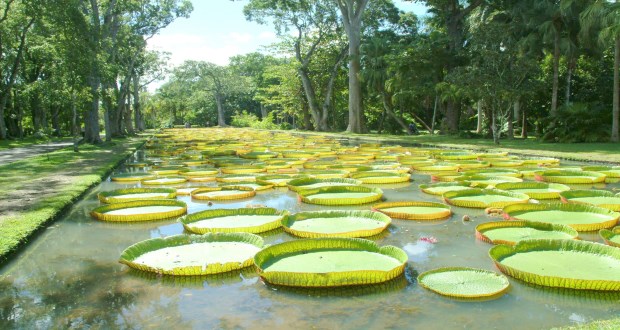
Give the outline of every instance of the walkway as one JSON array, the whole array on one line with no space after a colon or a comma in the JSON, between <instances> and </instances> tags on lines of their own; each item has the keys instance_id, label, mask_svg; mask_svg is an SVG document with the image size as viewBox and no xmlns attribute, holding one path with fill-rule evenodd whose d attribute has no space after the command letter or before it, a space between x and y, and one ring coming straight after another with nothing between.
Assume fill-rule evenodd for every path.
<instances>
[{"instance_id":1,"label":"walkway","mask_svg":"<svg viewBox=\"0 0 620 330\"><path fill-rule=\"evenodd\" d=\"M50 142L48 143L40 144L23 147L14 148L10 149L0 150L0 165L3 165L34 156L47 153L61 148L72 146L74 144L71 142Z\"/></svg>"}]
</instances>

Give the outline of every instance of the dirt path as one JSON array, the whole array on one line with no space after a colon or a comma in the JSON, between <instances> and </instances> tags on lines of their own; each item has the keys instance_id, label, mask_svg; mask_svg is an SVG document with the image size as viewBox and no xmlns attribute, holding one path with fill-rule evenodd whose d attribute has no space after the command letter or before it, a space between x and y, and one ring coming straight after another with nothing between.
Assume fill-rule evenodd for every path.
<instances>
[{"instance_id":1,"label":"dirt path","mask_svg":"<svg viewBox=\"0 0 620 330\"><path fill-rule=\"evenodd\" d=\"M50 152L55 150L73 145L73 142L50 142L43 144L39 144L26 147L21 147L3 150L0 150L0 165L3 165L30 157Z\"/></svg>"}]
</instances>

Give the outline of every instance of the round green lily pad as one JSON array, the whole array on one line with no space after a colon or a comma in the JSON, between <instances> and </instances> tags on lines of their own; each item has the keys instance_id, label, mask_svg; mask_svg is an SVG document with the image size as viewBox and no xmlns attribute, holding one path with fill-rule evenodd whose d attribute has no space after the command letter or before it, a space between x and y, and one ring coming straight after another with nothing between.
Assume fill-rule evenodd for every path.
<instances>
[{"instance_id":1,"label":"round green lily pad","mask_svg":"<svg viewBox=\"0 0 620 330\"><path fill-rule=\"evenodd\" d=\"M327 237L367 237L376 235L380 233L390 225L391 221L390 217L378 212L366 211L314 211L312 212L302 212L286 217L283 221L284 230L289 233L296 236L308 238Z\"/></svg>"},{"instance_id":2,"label":"round green lily pad","mask_svg":"<svg viewBox=\"0 0 620 330\"><path fill-rule=\"evenodd\" d=\"M259 274L266 282L278 285L308 287L327 287L374 284L388 281L403 274L408 257L403 250L393 246L386 246L380 247L372 241L356 238L317 238L296 240L270 246L257 253L254 259Z\"/></svg>"},{"instance_id":3,"label":"round green lily pad","mask_svg":"<svg viewBox=\"0 0 620 330\"><path fill-rule=\"evenodd\" d=\"M472 188L472 189L447 192L443 194L444 200L449 204L462 207L475 208L481 208L496 207L500 208L511 204L520 203L526 203L529 199L528 195L493 189L482 189Z\"/></svg>"},{"instance_id":4,"label":"round green lily pad","mask_svg":"<svg viewBox=\"0 0 620 330\"><path fill-rule=\"evenodd\" d=\"M515 183L524 181L521 179L516 177L502 176L497 176L475 175L464 175L455 179L455 181L460 182L467 182L474 186L487 187L495 187L497 184L509 182Z\"/></svg>"},{"instance_id":5,"label":"round green lily pad","mask_svg":"<svg viewBox=\"0 0 620 330\"><path fill-rule=\"evenodd\" d=\"M310 189L298 191L299 197L302 202L310 204L329 205L335 206L338 205L351 205L371 203L380 200L383 194L382 190L378 188L370 188L362 186L337 186L335 187L326 187L315 189Z\"/></svg>"},{"instance_id":6,"label":"round green lily pad","mask_svg":"<svg viewBox=\"0 0 620 330\"><path fill-rule=\"evenodd\" d=\"M392 218L395 218L409 220L437 220L444 219L451 216L452 214L450 207L442 203L419 201L401 201L397 202L388 202L376 204L371 208L375 211L381 212Z\"/></svg>"},{"instance_id":7,"label":"round green lily pad","mask_svg":"<svg viewBox=\"0 0 620 330\"><path fill-rule=\"evenodd\" d=\"M111 181L120 182L138 182L145 179L153 179L157 177L153 174L141 172L133 172L131 173L125 173L113 175L110 177Z\"/></svg>"},{"instance_id":8,"label":"round green lily pad","mask_svg":"<svg viewBox=\"0 0 620 330\"><path fill-rule=\"evenodd\" d=\"M385 171L363 171L350 174L350 178L360 180L364 184L386 184L408 182L410 181L410 174L404 173L400 174L400 173Z\"/></svg>"},{"instance_id":9,"label":"round green lily pad","mask_svg":"<svg viewBox=\"0 0 620 330\"><path fill-rule=\"evenodd\" d=\"M443 195L445 192L462 190L471 189L470 183L466 182L438 182L440 183L424 184L419 185L419 188L425 193L433 195Z\"/></svg>"},{"instance_id":10,"label":"round green lily pad","mask_svg":"<svg viewBox=\"0 0 620 330\"><path fill-rule=\"evenodd\" d=\"M579 204L564 204L556 203L554 204L525 204L511 205L507 206L503 209L505 218L520 220L534 221L568 225L578 231L593 231L601 229L610 228L616 225L620 217L620 213L610 211L610 210L592 206Z\"/></svg>"},{"instance_id":11,"label":"round green lily pad","mask_svg":"<svg viewBox=\"0 0 620 330\"><path fill-rule=\"evenodd\" d=\"M497 189L509 191L526 194L531 198L536 199L555 199L560 198L560 193L571 189L565 185L556 183L536 182L519 182L511 183L506 183L499 183L495 186Z\"/></svg>"},{"instance_id":12,"label":"round green lily pad","mask_svg":"<svg viewBox=\"0 0 620 330\"><path fill-rule=\"evenodd\" d=\"M444 296L469 299L491 297L498 298L506 292L510 286L508 279L504 276L491 271L481 269L464 267L448 267L431 270L423 273L418 276L418 283L423 287Z\"/></svg>"},{"instance_id":13,"label":"round green lily pad","mask_svg":"<svg viewBox=\"0 0 620 330\"><path fill-rule=\"evenodd\" d=\"M281 226L281 222L288 213L287 211L281 211L271 208L242 208L238 209L219 209L202 211L181 217L178 221L182 223L185 229L190 232L198 234L203 234L211 232L237 232L260 233L279 228Z\"/></svg>"},{"instance_id":14,"label":"round green lily pad","mask_svg":"<svg viewBox=\"0 0 620 330\"><path fill-rule=\"evenodd\" d=\"M520 241L516 246L497 245L490 249L489 255L496 265L503 273L526 282L543 286L566 288L584 290L620 291L620 249L613 247L585 241L575 240L545 240L537 239Z\"/></svg>"},{"instance_id":15,"label":"round green lily pad","mask_svg":"<svg viewBox=\"0 0 620 330\"><path fill-rule=\"evenodd\" d=\"M254 189L247 187L236 187L232 188L212 187L206 187L195 190L191 192L192 199L203 200L232 200L248 198L252 197L256 195L256 191Z\"/></svg>"},{"instance_id":16,"label":"round green lily pad","mask_svg":"<svg viewBox=\"0 0 620 330\"><path fill-rule=\"evenodd\" d=\"M134 201L104 205L96 208L91 211L91 216L99 220L106 221L124 222L141 221L147 221L167 219L183 215L187 212L187 207L184 202L173 200L140 200Z\"/></svg>"},{"instance_id":17,"label":"round green lily pad","mask_svg":"<svg viewBox=\"0 0 620 330\"><path fill-rule=\"evenodd\" d=\"M583 184L600 183L605 182L606 176L602 173L587 171L556 170L547 170L535 174L536 179L540 181L550 182L554 183L571 184Z\"/></svg>"},{"instance_id":18,"label":"round green lily pad","mask_svg":"<svg viewBox=\"0 0 620 330\"><path fill-rule=\"evenodd\" d=\"M142 180L141 183L143 185L172 185L177 184L184 183L188 180L187 179L183 177L158 177L160 178L146 179Z\"/></svg>"},{"instance_id":19,"label":"round green lily pad","mask_svg":"<svg viewBox=\"0 0 620 330\"><path fill-rule=\"evenodd\" d=\"M563 202L574 203L588 204L593 205L604 208L614 211L620 211L620 196L616 196L613 192L602 190L575 190L571 191L567 191L560 194Z\"/></svg>"},{"instance_id":20,"label":"round green lily pad","mask_svg":"<svg viewBox=\"0 0 620 330\"><path fill-rule=\"evenodd\" d=\"M289 181L288 185L287 185L290 190L297 192L301 190L315 189L332 186L353 186L360 185L361 181L353 179L337 178L328 179L306 178L300 178Z\"/></svg>"},{"instance_id":21,"label":"round green lily pad","mask_svg":"<svg viewBox=\"0 0 620 330\"><path fill-rule=\"evenodd\" d=\"M498 221L496 222L489 222L481 224L476 227L476 237L483 241L494 244L499 244L514 245L519 241L526 239L576 239L578 236L578 232L569 226L558 224L553 224L541 222L519 221Z\"/></svg>"},{"instance_id":22,"label":"round green lily pad","mask_svg":"<svg viewBox=\"0 0 620 330\"><path fill-rule=\"evenodd\" d=\"M102 192L97 195L99 200L103 203L110 204L137 200L160 199L173 199L177 197L176 189L168 188L129 188L127 189L120 189Z\"/></svg>"},{"instance_id":23,"label":"round green lily pad","mask_svg":"<svg viewBox=\"0 0 620 330\"><path fill-rule=\"evenodd\" d=\"M133 268L144 271L167 275L190 276L214 274L227 272L244 268L252 265L255 254L260 251L264 244L261 237L247 233L212 233L204 235L177 235L164 238L154 238L134 244L123 251L119 261Z\"/></svg>"}]
</instances>

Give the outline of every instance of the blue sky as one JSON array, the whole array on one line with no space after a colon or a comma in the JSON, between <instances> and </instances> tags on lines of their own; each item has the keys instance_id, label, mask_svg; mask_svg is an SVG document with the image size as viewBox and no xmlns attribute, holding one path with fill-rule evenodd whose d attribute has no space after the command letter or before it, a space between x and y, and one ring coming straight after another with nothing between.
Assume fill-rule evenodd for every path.
<instances>
[{"instance_id":1,"label":"blue sky","mask_svg":"<svg viewBox=\"0 0 620 330\"><path fill-rule=\"evenodd\" d=\"M201 60L223 65L228 64L229 57L240 54L244 54L260 50L262 46L269 45L277 40L272 25L262 25L252 22L247 22L242 12L243 7L248 1L212 0L193 0L194 10L189 19L177 19L148 42L150 49L171 52L170 65L178 65L187 60ZM405 11L412 11L419 15L425 14L427 8L423 5L399 0L394 0L398 7Z\"/></svg>"}]
</instances>

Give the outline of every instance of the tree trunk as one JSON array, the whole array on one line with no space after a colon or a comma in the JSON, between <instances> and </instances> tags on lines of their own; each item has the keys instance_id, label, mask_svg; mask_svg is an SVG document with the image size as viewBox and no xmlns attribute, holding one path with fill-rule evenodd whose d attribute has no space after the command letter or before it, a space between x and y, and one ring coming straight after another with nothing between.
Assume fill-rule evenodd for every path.
<instances>
[{"instance_id":1,"label":"tree trunk","mask_svg":"<svg viewBox=\"0 0 620 330\"><path fill-rule=\"evenodd\" d=\"M482 102L480 99L477 103L477 125L476 132L477 134L481 134L482 133L483 117L482 106Z\"/></svg>"},{"instance_id":2,"label":"tree trunk","mask_svg":"<svg viewBox=\"0 0 620 330\"><path fill-rule=\"evenodd\" d=\"M5 86L0 85L0 87L4 87L0 91L0 139L7 139L7 133L6 124L4 118L4 111L6 107L10 93L15 82L18 71L22 57L23 50L25 45L26 37L28 31L33 24L35 20L34 16L24 28L21 34L20 39L20 43L18 47L15 59L12 66L10 75L7 82ZM8 4L7 6L7 12L8 10ZM1 57L4 54L0 54Z\"/></svg>"},{"instance_id":3,"label":"tree trunk","mask_svg":"<svg viewBox=\"0 0 620 330\"><path fill-rule=\"evenodd\" d=\"M435 131L435 127L437 111L438 109L439 99L439 95L436 95L435 98L433 113L431 127L430 135L434 135Z\"/></svg>"},{"instance_id":4,"label":"tree trunk","mask_svg":"<svg viewBox=\"0 0 620 330\"><path fill-rule=\"evenodd\" d=\"M311 115L309 111L309 107L307 103L306 102L302 102L302 125L304 130L313 130L312 119Z\"/></svg>"},{"instance_id":5,"label":"tree trunk","mask_svg":"<svg viewBox=\"0 0 620 330\"><path fill-rule=\"evenodd\" d=\"M496 111L492 110L491 116L492 120L491 123L491 127L493 138L493 140L494 144L499 145L499 133L500 129L498 129L496 121Z\"/></svg>"},{"instance_id":6,"label":"tree trunk","mask_svg":"<svg viewBox=\"0 0 620 330\"><path fill-rule=\"evenodd\" d=\"M216 100L218 116L218 126L222 127L226 127L227 126L225 122L225 115L223 105L223 97L220 93L216 93Z\"/></svg>"},{"instance_id":7,"label":"tree trunk","mask_svg":"<svg viewBox=\"0 0 620 330\"><path fill-rule=\"evenodd\" d=\"M411 136L412 132L402 118L396 114L393 110L393 107L390 96L384 91L382 93L382 99L385 111L386 111L388 115L394 119L401 127L403 129Z\"/></svg>"},{"instance_id":8,"label":"tree trunk","mask_svg":"<svg viewBox=\"0 0 620 330\"><path fill-rule=\"evenodd\" d=\"M99 118L99 98L100 100L99 92L100 80L95 68L93 68L90 79L90 90L92 99L90 109L85 110L84 116L84 138L85 142L94 144L98 144L102 142L100 135Z\"/></svg>"},{"instance_id":9,"label":"tree trunk","mask_svg":"<svg viewBox=\"0 0 620 330\"><path fill-rule=\"evenodd\" d=\"M553 66L553 70L552 93L552 97L550 115L554 118L557 114L558 93L559 83L559 72L560 50L560 38L559 33L556 33L554 40Z\"/></svg>"},{"instance_id":10,"label":"tree trunk","mask_svg":"<svg viewBox=\"0 0 620 330\"><path fill-rule=\"evenodd\" d=\"M567 69L566 83L565 98L565 104L567 107L570 103L571 89L572 77L576 64L576 59L572 58L568 58Z\"/></svg>"},{"instance_id":11,"label":"tree trunk","mask_svg":"<svg viewBox=\"0 0 620 330\"><path fill-rule=\"evenodd\" d=\"M445 124L448 134L456 134L459 132L460 110L460 105L457 101L451 100L447 100L446 111Z\"/></svg>"},{"instance_id":12,"label":"tree trunk","mask_svg":"<svg viewBox=\"0 0 620 330\"><path fill-rule=\"evenodd\" d=\"M72 91L71 98L71 103L72 115L71 124L72 136L78 136L79 134L79 129L77 124L78 122L77 116L78 116L77 112L76 99L76 95L75 91Z\"/></svg>"},{"instance_id":13,"label":"tree trunk","mask_svg":"<svg viewBox=\"0 0 620 330\"><path fill-rule=\"evenodd\" d=\"M524 109L522 112L522 121L521 134L521 138L526 139L527 139L528 136L527 131L527 123L526 112Z\"/></svg>"},{"instance_id":14,"label":"tree trunk","mask_svg":"<svg viewBox=\"0 0 620 330\"><path fill-rule=\"evenodd\" d=\"M262 120L264 120L268 115L267 109L266 108L264 104L262 103L260 103L261 119Z\"/></svg>"},{"instance_id":15,"label":"tree trunk","mask_svg":"<svg viewBox=\"0 0 620 330\"><path fill-rule=\"evenodd\" d=\"M321 131L320 122L321 122L321 118L319 110L317 103L315 90L306 68L304 67L297 69L301 79L305 97L307 102L308 108L307 108L314 122L314 127L316 131Z\"/></svg>"},{"instance_id":16,"label":"tree trunk","mask_svg":"<svg viewBox=\"0 0 620 330\"><path fill-rule=\"evenodd\" d=\"M508 113L507 120L507 130L508 130L507 134L507 138L511 140L514 139L514 125L515 117L518 118L518 115L520 107L520 102L518 99L514 101L512 109L512 115Z\"/></svg>"},{"instance_id":17,"label":"tree trunk","mask_svg":"<svg viewBox=\"0 0 620 330\"><path fill-rule=\"evenodd\" d=\"M349 43L349 119L347 131L355 133L364 133L366 130L364 120L360 74L361 67L360 61L361 27L362 15L369 0L336 0L341 12L343 22Z\"/></svg>"},{"instance_id":18,"label":"tree trunk","mask_svg":"<svg viewBox=\"0 0 620 330\"><path fill-rule=\"evenodd\" d=\"M133 109L134 117L134 126L137 131L145 131L145 125L141 107L140 96L140 77L136 74L134 74L132 79L133 83L133 103L134 111Z\"/></svg>"},{"instance_id":19,"label":"tree trunk","mask_svg":"<svg viewBox=\"0 0 620 330\"><path fill-rule=\"evenodd\" d=\"M612 119L612 123L611 142L620 142L619 134L620 116L620 62L620 37L615 38L614 63L613 102Z\"/></svg>"}]
</instances>

